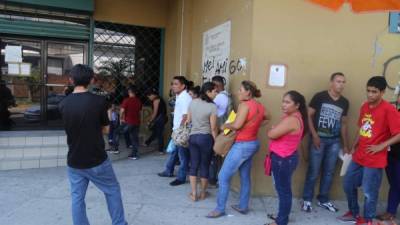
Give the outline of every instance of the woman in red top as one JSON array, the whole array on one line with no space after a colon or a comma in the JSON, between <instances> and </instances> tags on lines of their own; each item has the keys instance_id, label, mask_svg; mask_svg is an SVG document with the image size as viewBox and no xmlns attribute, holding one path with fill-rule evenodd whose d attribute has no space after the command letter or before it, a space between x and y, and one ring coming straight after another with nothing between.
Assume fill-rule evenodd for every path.
<instances>
[{"instance_id":1,"label":"woman in red top","mask_svg":"<svg viewBox=\"0 0 400 225\"><path fill-rule=\"evenodd\" d=\"M282 106L283 116L280 122L269 131L267 135L271 140L269 146L271 157L271 167L276 191L277 191L279 199L279 211L277 217L269 215L269 218L273 219L275 222L268 225L288 225L289 214L291 210L292 200L291 179L294 171L298 163L298 158L297 149L304 135L308 129L307 124L307 108L304 96L296 91L289 91L283 96Z\"/></svg>"},{"instance_id":2,"label":"woman in red top","mask_svg":"<svg viewBox=\"0 0 400 225\"><path fill-rule=\"evenodd\" d=\"M237 136L233 145L226 157L221 169L218 177L219 183L219 187L217 199L217 207L206 216L212 218L216 218L225 215L225 208L229 193L231 177L239 170L241 182L239 205L232 205L232 208L240 213L245 214L247 213L251 187L250 172L251 172L252 158L259 148L259 142L257 139L257 132L262 122L267 119L263 105L256 101L254 98L262 97L260 91L252 81L242 81L238 96L240 101L236 118L234 122L222 125L221 129L229 129L237 132Z\"/></svg>"}]
</instances>

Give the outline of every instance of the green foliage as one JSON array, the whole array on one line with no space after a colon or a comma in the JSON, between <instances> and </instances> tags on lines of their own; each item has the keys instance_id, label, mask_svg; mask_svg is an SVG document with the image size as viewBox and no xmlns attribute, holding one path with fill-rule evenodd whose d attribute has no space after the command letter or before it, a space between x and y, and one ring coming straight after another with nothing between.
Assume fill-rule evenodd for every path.
<instances>
[{"instance_id":1,"label":"green foliage","mask_svg":"<svg viewBox=\"0 0 400 225\"><path fill-rule=\"evenodd\" d=\"M108 61L102 62L103 65L97 68L101 75L106 76L111 76L115 79L120 81L125 79L133 74L132 69L132 65L134 65L133 59L130 59L124 58L118 61Z\"/></svg>"}]
</instances>

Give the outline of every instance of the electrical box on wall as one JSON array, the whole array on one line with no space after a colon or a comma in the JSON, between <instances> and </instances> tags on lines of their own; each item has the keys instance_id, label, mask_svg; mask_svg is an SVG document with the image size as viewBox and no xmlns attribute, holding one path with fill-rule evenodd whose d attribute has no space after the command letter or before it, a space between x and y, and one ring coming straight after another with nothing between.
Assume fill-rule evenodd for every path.
<instances>
[{"instance_id":1,"label":"electrical box on wall","mask_svg":"<svg viewBox=\"0 0 400 225\"><path fill-rule=\"evenodd\" d=\"M392 33L400 33L400 12L391 12L389 15L389 32Z\"/></svg>"}]
</instances>

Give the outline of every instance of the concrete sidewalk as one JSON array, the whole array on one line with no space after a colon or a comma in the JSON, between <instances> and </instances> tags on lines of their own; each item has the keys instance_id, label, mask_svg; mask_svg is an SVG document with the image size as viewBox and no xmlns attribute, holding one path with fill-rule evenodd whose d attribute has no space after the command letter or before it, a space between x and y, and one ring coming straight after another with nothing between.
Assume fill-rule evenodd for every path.
<instances>
[{"instance_id":1,"label":"concrete sidewalk","mask_svg":"<svg viewBox=\"0 0 400 225\"><path fill-rule=\"evenodd\" d=\"M270 222L265 215L276 212L277 198L252 198L251 203L251 212L247 215L241 215L228 208L232 203L236 203L237 194L232 193L229 199L227 211L228 216L216 219L208 219L204 216L215 207L215 196L216 190L211 190L212 195L209 199L194 203L189 200L188 195L190 188L189 184L171 188L168 183L174 178L160 178L155 174L161 171L166 157L155 154L144 155L139 161L124 160L113 163L117 175L122 188L126 218L129 224L146 225L196 225L211 224L220 225L224 224L235 225L260 225ZM7 171L0 171L0 225L68 225L72 224L70 209L70 202L69 185L65 168L50 168L46 169L38 169ZM340 223L334 218L347 209L345 202L336 202L342 211L335 214L319 208L315 209L312 213L304 213L299 211L299 200L294 200L290 224L297 225L335 225ZM107 225L111 224L104 197L100 191L90 184L87 195L86 201L88 216L92 225Z\"/></svg>"}]
</instances>

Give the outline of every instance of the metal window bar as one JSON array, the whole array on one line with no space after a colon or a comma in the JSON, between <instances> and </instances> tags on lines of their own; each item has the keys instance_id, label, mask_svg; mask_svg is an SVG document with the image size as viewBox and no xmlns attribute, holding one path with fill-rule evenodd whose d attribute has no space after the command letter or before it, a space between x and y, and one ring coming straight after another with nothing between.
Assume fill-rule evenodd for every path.
<instances>
[{"instance_id":1,"label":"metal window bar","mask_svg":"<svg viewBox=\"0 0 400 225\"><path fill-rule=\"evenodd\" d=\"M145 94L149 89L159 89L160 76L161 52L161 29L111 23L95 21L95 26L93 52L93 65L96 75L96 83L94 89L95 92L99 92L108 96L110 101L119 105L127 94L127 89L130 85L134 85L138 88L139 96L145 103L147 101Z\"/></svg>"}]
</instances>

